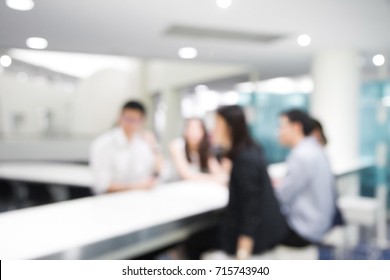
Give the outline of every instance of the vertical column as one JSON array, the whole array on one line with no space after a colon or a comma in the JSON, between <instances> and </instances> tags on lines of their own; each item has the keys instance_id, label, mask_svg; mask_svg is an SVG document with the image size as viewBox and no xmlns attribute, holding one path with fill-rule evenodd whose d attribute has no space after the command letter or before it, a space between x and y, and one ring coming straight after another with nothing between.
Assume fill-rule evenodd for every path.
<instances>
[{"instance_id":1,"label":"vertical column","mask_svg":"<svg viewBox=\"0 0 390 280\"><path fill-rule=\"evenodd\" d=\"M329 140L328 149L329 156L332 163L337 164L354 161L358 158L359 150L358 126L359 120L358 110L359 106L360 74L360 70L358 64L358 53L348 50L322 52L316 55L313 60L312 71L315 87L314 92L311 98L311 113L323 123L326 132Z\"/></svg>"},{"instance_id":2,"label":"vertical column","mask_svg":"<svg viewBox=\"0 0 390 280\"><path fill-rule=\"evenodd\" d=\"M359 117L359 101L360 79L360 72L357 52L350 50L335 50L318 53L313 59L312 72L314 83L314 91L311 97L310 103L310 110L312 115L322 122L329 141L327 151L333 168L348 165L357 161L359 156L359 135L358 131ZM355 173L337 179L337 188L340 195L348 195L355 196L359 195L360 184L359 175ZM344 237L348 242L350 247L356 245L359 239L358 227L354 226L349 226ZM344 211L355 211L352 209L341 209Z\"/></svg>"},{"instance_id":3,"label":"vertical column","mask_svg":"<svg viewBox=\"0 0 390 280\"><path fill-rule=\"evenodd\" d=\"M170 141L177 137L181 135L181 130L183 119L181 112L181 97L179 91L171 88L164 90L162 94L165 111L165 126L164 133L162 139L163 148L168 149Z\"/></svg>"},{"instance_id":4,"label":"vertical column","mask_svg":"<svg viewBox=\"0 0 390 280\"><path fill-rule=\"evenodd\" d=\"M149 78L148 74L149 66L148 62L145 60L141 60L139 63L137 71L138 73L138 80L139 84L137 85L139 86L138 95L134 97L139 100L145 105L147 109L147 113L146 126L149 129L151 129L153 125L153 110L152 97L150 92L148 92L148 86Z\"/></svg>"}]
</instances>

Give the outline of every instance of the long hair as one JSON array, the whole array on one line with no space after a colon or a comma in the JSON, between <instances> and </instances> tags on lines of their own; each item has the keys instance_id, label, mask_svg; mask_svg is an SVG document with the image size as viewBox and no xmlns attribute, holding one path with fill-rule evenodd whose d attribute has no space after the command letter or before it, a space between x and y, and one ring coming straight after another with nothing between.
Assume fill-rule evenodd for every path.
<instances>
[{"instance_id":1,"label":"long hair","mask_svg":"<svg viewBox=\"0 0 390 280\"><path fill-rule=\"evenodd\" d=\"M324 131L322 124L316 119L312 119L313 123L313 131L317 130L319 132L321 140L320 138L321 144L325 146L328 142L327 138Z\"/></svg>"},{"instance_id":2,"label":"long hair","mask_svg":"<svg viewBox=\"0 0 390 280\"><path fill-rule=\"evenodd\" d=\"M200 168L202 172L207 172L209 171L208 164L210 145L209 139L207 131L205 124L201 119L193 118L187 120L187 124L190 121L194 120L198 121L201 125L202 130L203 132L203 136L200 143L199 142L198 151L200 164ZM184 137L185 141L185 150L186 158L188 162L192 162L190 155L190 151L189 144L186 138L187 137Z\"/></svg>"},{"instance_id":3,"label":"long hair","mask_svg":"<svg viewBox=\"0 0 390 280\"><path fill-rule=\"evenodd\" d=\"M230 151L229 151L227 155L229 158L233 158L241 149L251 147L255 147L259 150L259 146L255 142L250 135L245 116L243 109L237 105L231 105L229 106L224 106L217 109L217 114L224 119L228 126L230 131L230 135L232 143L232 147Z\"/></svg>"}]
</instances>

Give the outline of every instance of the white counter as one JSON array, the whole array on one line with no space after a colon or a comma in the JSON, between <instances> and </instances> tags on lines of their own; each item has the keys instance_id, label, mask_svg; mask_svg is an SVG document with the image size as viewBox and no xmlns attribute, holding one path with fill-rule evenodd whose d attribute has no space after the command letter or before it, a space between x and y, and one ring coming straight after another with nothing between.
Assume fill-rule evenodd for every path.
<instances>
[{"instance_id":1,"label":"white counter","mask_svg":"<svg viewBox=\"0 0 390 280\"><path fill-rule=\"evenodd\" d=\"M62 253L61 257L75 259L80 258L80 251L83 247L133 233L216 210L223 208L227 202L227 191L226 187L211 184L187 182L183 181L159 186L149 191L135 191L104 195L20 210L0 214L0 259L29 259L50 257L55 254ZM181 228L174 227L164 234L172 234ZM168 242L177 241L187 236L182 235L176 240L171 240ZM154 249L168 245L159 243ZM153 238L145 238L147 242L153 242ZM107 257L111 253L106 250L104 253ZM131 249L125 254L132 255ZM142 238L142 232L137 238Z\"/></svg>"},{"instance_id":2,"label":"white counter","mask_svg":"<svg viewBox=\"0 0 390 280\"><path fill-rule=\"evenodd\" d=\"M63 258L67 259L120 258L135 256L155 250L176 242L184 240L192 232L200 228L210 218L205 216L198 220L193 220L194 217L222 209L227 204L227 188L209 183L198 183L182 181L159 186L149 191L133 191L114 194L109 194L9 212L0 214L0 259L6 259ZM84 186L89 188L92 184L92 177L87 166L63 164L23 164L0 164L0 177L15 180L22 180L58 184ZM337 176L341 176L373 165L373 161L362 161L333 167ZM281 164L269 166L270 177L277 177L285 172L285 166Z\"/></svg>"},{"instance_id":3,"label":"white counter","mask_svg":"<svg viewBox=\"0 0 390 280\"><path fill-rule=\"evenodd\" d=\"M58 185L76 186L90 188L94 185L94 180L90 169L87 165L64 163L53 163L31 162L15 162L13 163L0 163L0 178L10 180L42 183ZM332 168L336 177L342 176L374 165L374 160L367 158L356 161L332 163ZM286 170L286 163L269 164L268 171L271 177L275 179L284 177Z\"/></svg>"},{"instance_id":4,"label":"white counter","mask_svg":"<svg viewBox=\"0 0 390 280\"><path fill-rule=\"evenodd\" d=\"M0 178L9 180L31 182L43 183L57 185L76 186L90 188L92 187L94 180L90 168L86 165L62 163L50 163L28 162L18 162L14 163L0 163Z\"/></svg>"},{"instance_id":5,"label":"white counter","mask_svg":"<svg viewBox=\"0 0 390 280\"><path fill-rule=\"evenodd\" d=\"M0 138L0 161L13 161L17 160L22 161L47 161L70 162L88 162L89 150L93 138L13 138L9 139Z\"/></svg>"},{"instance_id":6,"label":"white counter","mask_svg":"<svg viewBox=\"0 0 390 280\"><path fill-rule=\"evenodd\" d=\"M366 168L374 166L375 162L372 158L361 158L361 159L348 162L335 162L331 163L332 170L335 177L339 177L347 175ZM281 163L277 163L269 165L268 170L271 178L278 179L283 178L287 171L286 163L282 162Z\"/></svg>"}]
</instances>

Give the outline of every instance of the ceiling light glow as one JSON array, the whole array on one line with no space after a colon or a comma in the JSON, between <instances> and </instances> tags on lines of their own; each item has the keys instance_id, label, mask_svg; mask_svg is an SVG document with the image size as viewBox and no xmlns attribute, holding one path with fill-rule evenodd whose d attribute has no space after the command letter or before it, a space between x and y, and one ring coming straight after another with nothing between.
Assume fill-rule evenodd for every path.
<instances>
[{"instance_id":1,"label":"ceiling light glow","mask_svg":"<svg viewBox=\"0 0 390 280\"><path fill-rule=\"evenodd\" d=\"M179 49L178 54L180 58L185 59L193 59L197 57L198 53L196 49L191 47L186 47Z\"/></svg>"},{"instance_id":2,"label":"ceiling light glow","mask_svg":"<svg viewBox=\"0 0 390 280\"><path fill-rule=\"evenodd\" d=\"M26 40L26 44L29 48L34 49L43 49L47 48L48 45L48 41L46 39L39 37L31 37Z\"/></svg>"},{"instance_id":3,"label":"ceiling light glow","mask_svg":"<svg viewBox=\"0 0 390 280\"><path fill-rule=\"evenodd\" d=\"M382 54L379 54L375 55L372 59L372 61L374 65L380 67L378 66L382 66L385 62L385 58Z\"/></svg>"},{"instance_id":4,"label":"ceiling light glow","mask_svg":"<svg viewBox=\"0 0 390 280\"><path fill-rule=\"evenodd\" d=\"M232 4L232 0L217 0L216 3L219 8L224 9L229 8Z\"/></svg>"},{"instance_id":5,"label":"ceiling light glow","mask_svg":"<svg viewBox=\"0 0 390 280\"><path fill-rule=\"evenodd\" d=\"M20 11L28 11L33 9L35 4L34 3L32 0L6 0L6 4L9 8Z\"/></svg>"},{"instance_id":6,"label":"ceiling light glow","mask_svg":"<svg viewBox=\"0 0 390 280\"><path fill-rule=\"evenodd\" d=\"M297 42L299 46L305 47L309 45L310 45L311 41L311 37L309 35L305 34L302 34L297 37Z\"/></svg>"},{"instance_id":7,"label":"ceiling light glow","mask_svg":"<svg viewBox=\"0 0 390 280\"><path fill-rule=\"evenodd\" d=\"M7 55L4 55L0 57L0 65L4 67L9 67L12 63L12 59L11 57Z\"/></svg>"}]
</instances>

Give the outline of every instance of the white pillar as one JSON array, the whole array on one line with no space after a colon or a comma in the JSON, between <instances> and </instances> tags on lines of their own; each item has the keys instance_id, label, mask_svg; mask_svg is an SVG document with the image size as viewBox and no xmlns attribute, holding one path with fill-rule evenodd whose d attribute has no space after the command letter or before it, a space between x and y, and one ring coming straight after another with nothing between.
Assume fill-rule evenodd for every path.
<instances>
[{"instance_id":1,"label":"white pillar","mask_svg":"<svg viewBox=\"0 0 390 280\"><path fill-rule=\"evenodd\" d=\"M313 95L311 97L311 104L310 108L311 114L322 122L329 141L328 148L327 148L331 162L335 164L340 164L340 162L348 162L355 161L359 155L359 141L358 128L359 118L358 111L359 107L360 73L358 62L358 56L357 52L349 50L341 50L337 51L328 51L317 54L313 59L312 72L315 86Z\"/></svg>"},{"instance_id":2,"label":"white pillar","mask_svg":"<svg viewBox=\"0 0 390 280\"><path fill-rule=\"evenodd\" d=\"M313 57L312 72L314 83L314 91L311 97L310 111L312 115L322 123L328 140L327 151L333 168L358 161L359 155L359 135L358 131L359 119L359 107L360 73L358 57L357 52L350 50L335 50L321 52ZM353 173L337 179L337 188L340 196L359 196L360 182L358 173ZM346 238L350 246L356 245L359 239L358 227L349 225L346 232ZM345 216L348 211L354 211L354 210L341 208Z\"/></svg>"},{"instance_id":3,"label":"white pillar","mask_svg":"<svg viewBox=\"0 0 390 280\"><path fill-rule=\"evenodd\" d=\"M181 129L182 129L183 118L181 112L181 100L180 91L173 89L165 89L162 94L165 111L165 126L164 133L162 136L162 143L164 148L166 149L169 147L169 143L174 139L180 136L182 133Z\"/></svg>"},{"instance_id":4,"label":"white pillar","mask_svg":"<svg viewBox=\"0 0 390 280\"><path fill-rule=\"evenodd\" d=\"M142 102L145 106L147 110L146 127L147 129L151 130L153 126L153 105L151 92L148 92L148 88L149 78L148 74L149 72L149 65L148 61L144 60L140 60L138 64L137 71L138 76L139 88L137 95L133 98L135 98Z\"/></svg>"}]
</instances>

